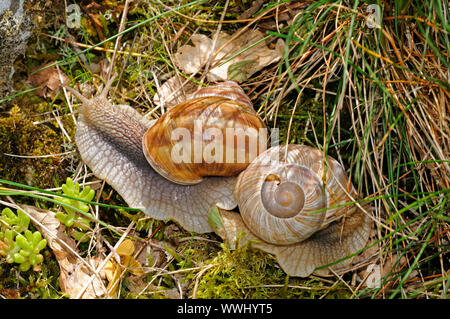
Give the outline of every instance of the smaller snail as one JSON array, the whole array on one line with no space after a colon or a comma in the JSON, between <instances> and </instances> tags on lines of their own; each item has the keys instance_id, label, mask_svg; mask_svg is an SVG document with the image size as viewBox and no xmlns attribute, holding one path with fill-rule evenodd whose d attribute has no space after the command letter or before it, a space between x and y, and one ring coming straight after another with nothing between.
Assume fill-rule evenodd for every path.
<instances>
[{"instance_id":1,"label":"smaller snail","mask_svg":"<svg viewBox=\"0 0 450 319\"><path fill-rule=\"evenodd\" d=\"M368 209L367 204L362 204L363 210L352 201L358 198L356 191L349 181L341 165L331 157L327 157L325 173L322 152L317 149L302 145L289 145L270 148L261 154L239 175L234 194L241 214L223 210L215 211L220 217L220 225L214 227L217 233L232 245L241 231L245 233L245 237L240 239L239 244L243 244L249 240L255 240L254 246L268 252L275 254L280 265L287 273L293 276L305 277L313 273L320 275L328 275L329 269L315 269L335 262L362 249L368 240L370 228L370 217L363 211ZM351 264L351 257L330 267L335 271L341 271ZM325 182L321 181L325 175Z\"/></svg>"},{"instance_id":2,"label":"smaller snail","mask_svg":"<svg viewBox=\"0 0 450 319\"><path fill-rule=\"evenodd\" d=\"M237 206L232 194L236 180L236 176L224 177L209 176L197 178L194 182L184 181L184 184L197 184L195 185L179 185L170 181L156 172L147 161L143 145L144 135L151 135L153 126L158 131L164 131L163 126L168 125L173 128L180 123L177 118L172 121L164 122L168 118L173 118L175 112L179 112L186 119L191 119L183 108L177 106L157 120L149 120L128 105L115 105L107 100L107 94L113 82L112 78L99 95L91 99L85 97L74 89L67 87L83 104L79 109L75 141L83 161L97 177L104 180L114 188L130 207L139 208L150 217L161 220L174 220L186 230L201 233L212 232L207 218L209 209L213 204L225 209L232 209ZM195 112L197 100L203 105L225 105L236 104L244 114L241 124L254 123L261 125L262 122L253 110L249 99L235 82L226 82L220 85L199 90L199 97L184 103L182 107L190 105L189 110ZM162 148L146 138L145 149ZM234 117L226 114L218 114L227 119L231 128ZM239 164L239 170L230 170L231 174L236 174L247 166L248 162L243 165ZM208 122L211 118L207 116L199 116L199 119L207 121L204 126L208 127ZM223 175L213 171L206 175ZM162 161L172 161L169 156ZM226 97L219 97L222 91ZM152 164L157 167L157 162ZM239 116L236 120L241 121Z\"/></svg>"}]
</instances>

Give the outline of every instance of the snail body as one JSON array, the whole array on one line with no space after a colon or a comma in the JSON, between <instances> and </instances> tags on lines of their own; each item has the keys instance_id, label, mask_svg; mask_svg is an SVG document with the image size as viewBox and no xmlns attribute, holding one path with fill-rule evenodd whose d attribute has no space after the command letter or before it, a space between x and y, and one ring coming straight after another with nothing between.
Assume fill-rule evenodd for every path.
<instances>
[{"instance_id":1,"label":"snail body","mask_svg":"<svg viewBox=\"0 0 450 319\"><path fill-rule=\"evenodd\" d=\"M264 250L275 254L282 268L291 275L305 277L311 274L315 268L332 263L363 248L368 239L370 227L370 219L359 206L352 202L360 197L349 181L342 166L330 156L326 158L326 169L324 169L324 159L321 151L304 145L289 145L273 147L262 153L239 175L234 192L240 214L220 211L223 227L218 234L232 242L240 231L245 232L248 240L257 240L256 246ZM333 270L343 269L351 263L351 259L335 264ZM317 274L325 274L328 270L316 270ZM361 204L364 209L368 209L367 205Z\"/></svg>"},{"instance_id":2,"label":"snail body","mask_svg":"<svg viewBox=\"0 0 450 319\"><path fill-rule=\"evenodd\" d=\"M253 109L251 102L240 87L234 82L228 81L217 85L201 89L193 98L172 108L161 116L146 132L143 139L143 149L149 163L158 173L175 183L187 185L200 183L204 176L234 176L243 171L257 155L266 149L266 143L265 124ZM248 141L241 137L247 137Z\"/></svg>"},{"instance_id":3,"label":"snail body","mask_svg":"<svg viewBox=\"0 0 450 319\"><path fill-rule=\"evenodd\" d=\"M66 87L82 102L78 117L75 141L82 159L97 177L103 179L119 193L129 206L141 209L144 213L155 219L164 220L174 220L187 230L202 233L211 231L207 216L210 206L216 205L224 209L232 209L237 206L232 193L235 185L236 177L203 177L203 181L195 185L178 185L161 176L148 163L142 147L144 135L154 125L158 124L158 120L148 120L137 111L129 106L112 104L106 99L112 80L105 87L101 94L90 100L71 88Z\"/></svg>"}]
</instances>

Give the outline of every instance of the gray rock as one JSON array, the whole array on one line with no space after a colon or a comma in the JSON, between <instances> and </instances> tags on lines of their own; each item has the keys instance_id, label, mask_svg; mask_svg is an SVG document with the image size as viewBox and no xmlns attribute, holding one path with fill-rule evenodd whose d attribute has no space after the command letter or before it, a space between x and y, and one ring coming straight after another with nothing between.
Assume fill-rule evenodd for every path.
<instances>
[{"instance_id":1,"label":"gray rock","mask_svg":"<svg viewBox=\"0 0 450 319\"><path fill-rule=\"evenodd\" d=\"M34 28L33 20L30 16L24 9L24 4L29 0L0 0L0 100L14 93L12 81L11 80L14 73L14 62L19 56L24 54L27 46L27 41L31 35Z\"/></svg>"}]
</instances>

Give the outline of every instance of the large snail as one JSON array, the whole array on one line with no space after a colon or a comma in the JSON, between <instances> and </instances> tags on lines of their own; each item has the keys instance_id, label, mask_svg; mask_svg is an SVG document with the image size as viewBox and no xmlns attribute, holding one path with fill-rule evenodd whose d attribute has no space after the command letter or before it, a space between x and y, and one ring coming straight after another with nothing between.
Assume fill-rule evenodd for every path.
<instances>
[{"instance_id":1,"label":"large snail","mask_svg":"<svg viewBox=\"0 0 450 319\"><path fill-rule=\"evenodd\" d=\"M169 110L158 120L148 120L132 107L125 105L114 105L107 100L107 94L113 82L112 78L100 94L92 99L88 99L72 88L66 87L83 103L79 110L75 140L80 154L84 162L98 178L103 179L119 193L129 206L138 208L151 217L160 220L175 220L186 230L200 233L211 232L207 217L210 207L216 205L224 209L232 209L237 205L232 195L237 174L246 167L253 158L246 155L244 163L237 163L238 168L231 168L224 164L211 165L205 170L196 171L201 162L187 168L183 163L172 163L171 150L170 131L182 126L189 131L193 130L192 119L201 119L204 128L214 126L225 128L246 126L256 128L264 127L264 123L253 109L250 100L238 85L230 81L201 90L191 100ZM228 147L234 147L230 140L223 139L226 154ZM145 149L151 149L151 153L144 155ZM164 177L157 173L151 166L155 167ZM171 181L183 184L197 184L195 185L179 185ZM257 153L261 152L266 148L262 147ZM190 116L189 112L193 113L195 117ZM203 177L209 174L213 177Z\"/></svg>"},{"instance_id":2,"label":"large snail","mask_svg":"<svg viewBox=\"0 0 450 319\"><path fill-rule=\"evenodd\" d=\"M238 241L240 245L250 240L254 241L253 246L274 254L283 270L290 275L305 277L310 275L318 267L333 263L362 249L368 240L370 228L370 219L366 212L369 207L365 204L357 205L354 201L359 199L355 190L349 181L341 165L331 157L327 157L325 171L324 166L323 153L317 149L302 145L274 146L261 154L239 175L234 194L240 210L240 214L222 210L218 210L220 221L214 227L217 233L233 245L241 232L246 235ZM334 271L340 271L351 265L351 257L330 267ZM313 273L320 275L329 274L329 268L321 268Z\"/></svg>"}]
</instances>

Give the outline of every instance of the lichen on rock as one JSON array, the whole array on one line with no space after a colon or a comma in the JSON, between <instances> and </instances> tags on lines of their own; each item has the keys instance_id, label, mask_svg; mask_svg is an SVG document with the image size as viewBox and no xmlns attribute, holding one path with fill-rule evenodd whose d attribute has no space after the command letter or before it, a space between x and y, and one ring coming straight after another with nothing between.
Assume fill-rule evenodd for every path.
<instances>
[{"instance_id":1,"label":"lichen on rock","mask_svg":"<svg viewBox=\"0 0 450 319\"><path fill-rule=\"evenodd\" d=\"M14 93L11 79L14 73L14 61L21 55L23 55L27 47L27 42L30 37L31 36L35 26L31 15L24 8L24 3L29 0L2 0L0 3L0 100Z\"/></svg>"}]
</instances>

